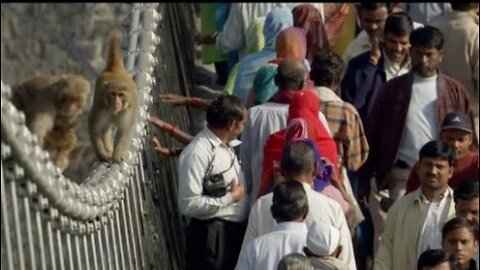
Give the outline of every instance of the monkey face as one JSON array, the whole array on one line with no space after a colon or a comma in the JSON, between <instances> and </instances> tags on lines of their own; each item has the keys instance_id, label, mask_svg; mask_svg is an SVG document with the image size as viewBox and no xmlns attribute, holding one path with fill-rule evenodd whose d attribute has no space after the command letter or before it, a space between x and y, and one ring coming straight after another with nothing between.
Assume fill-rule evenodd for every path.
<instances>
[{"instance_id":1,"label":"monkey face","mask_svg":"<svg viewBox=\"0 0 480 270\"><path fill-rule=\"evenodd\" d=\"M123 110L127 107L127 99L125 93L121 91L110 91L108 95L110 109L111 108L116 112L114 113L118 113Z\"/></svg>"},{"instance_id":2,"label":"monkey face","mask_svg":"<svg viewBox=\"0 0 480 270\"><path fill-rule=\"evenodd\" d=\"M57 107L59 115L67 117L70 117L78 115L81 111L84 105L84 100L80 97L65 95L64 95L58 99Z\"/></svg>"}]
</instances>

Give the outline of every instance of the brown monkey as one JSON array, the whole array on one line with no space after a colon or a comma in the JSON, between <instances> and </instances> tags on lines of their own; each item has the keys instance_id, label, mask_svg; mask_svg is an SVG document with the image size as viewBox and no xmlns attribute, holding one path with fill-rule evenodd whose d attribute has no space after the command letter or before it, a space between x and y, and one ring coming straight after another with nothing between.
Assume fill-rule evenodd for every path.
<instances>
[{"instance_id":1,"label":"brown monkey","mask_svg":"<svg viewBox=\"0 0 480 270\"><path fill-rule=\"evenodd\" d=\"M111 35L109 45L109 51L106 67L100 75L96 82L94 98L92 107L89 117L89 133L92 144L99 160L103 162L112 162L120 163L124 158L130 142L133 127L136 120L138 106L137 89L135 83L124 67L120 46L121 33L115 30ZM116 129L114 143L112 143L112 135L114 126Z\"/></svg>"},{"instance_id":2,"label":"brown monkey","mask_svg":"<svg viewBox=\"0 0 480 270\"><path fill-rule=\"evenodd\" d=\"M25 113L27 126L37 137L40 146L44 147L44 140L46 136L54 127L57 119L73 123L84 109L89 95L91 91L90 84L83 76L74 74L68 74L57 76L35 76L22 81L12 87L12 103L19 109Z\"/></svg>"},{"instance_id":3,"label":"brown monkey","mask_svg":"<svg viewBox=\"0 0 480 270\"><path fill-rule=\"evenodd\" d=\"M71 122L69 123L67 119L62 120L62 119L57 118L54 128L49 132L45 138L44 143L44 149L50 152L54 157L54 162L57 166L63 170L68 167L69 163L69 158L70 154L76 146L77 140L76 136L75 131L76 122Z\"/></svg>"}]
</instances>

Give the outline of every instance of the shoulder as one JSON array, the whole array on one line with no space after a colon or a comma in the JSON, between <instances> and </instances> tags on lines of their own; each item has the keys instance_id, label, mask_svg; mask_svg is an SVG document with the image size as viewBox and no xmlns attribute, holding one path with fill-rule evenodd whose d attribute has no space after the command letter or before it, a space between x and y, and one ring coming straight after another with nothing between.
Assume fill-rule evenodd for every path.
<instances>
[{"instance_id":1,"label":"shoulder","mask_svg":"<svg viewBox=\"0 0 480 270\"><path fill-rule=\"evenodd\" d=\"M391 216L396 216L398 212L407 210L416 198L418 198L420 190L420 187L418 188L412 192L397 200L388 211L388 215Z\"/></svg>"},{"instance_id":2,"label":"shoulder","mask_svg":"<svg viewBox=\"0 0 480 270\"><path fill-rule=\"evenodd\" d=\"M348 64L349 68L360 68L364 66L369 63L370 55L370 51L367 51L356 56L351 59Z\"/></svg>"},{"instance_id":3,"label":"shoulder","mask_svg":"<svg viewBox=\"0 0 480 270\"><path fill-rule=\"evenodd\" d=\"M464 90L464 87L462 83L451 77L443 73L439 73L440 80L446 85L448 89L452 89L456 90L460 89Z\"/></svg>"},{"instance_id":4,"label":"shoulder","mask_svg":"<svg viewBox=\"0 0 480 270\"><path fill-rule=\"evenodd\" d=\"M334 212L342 212L342 209L339 203L332 199L312 189L312 190L307 191L307 195L310 199L314 205L321 205L325 206L324 210L330 210Z\"/></svg>"}]
</instances>

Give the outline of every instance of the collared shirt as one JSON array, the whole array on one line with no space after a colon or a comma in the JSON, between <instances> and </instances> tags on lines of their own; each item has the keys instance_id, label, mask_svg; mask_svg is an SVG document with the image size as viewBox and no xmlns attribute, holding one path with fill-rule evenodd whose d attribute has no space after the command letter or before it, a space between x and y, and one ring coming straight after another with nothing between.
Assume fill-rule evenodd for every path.
<instances>
[{"instance_id":1,"label":"collared shirt","mask_svg":"<svg viewBox=\"0 0 480 270\"><path fill-rule=\"evenodd\" d=\"M407 55L406 62L401 65L398 64L390 60L388 56L384 50L383 54L384 62L384 69L386 77L386 81L388 81L391 79L407 73L409 72L411 68L411 63L409 55L408 57Z\"/></svg>"},{"instance_id":2,"label":"collared shirt","mask_svg":"<svg viewBox=\"0 0 480 270\"><path fill-rule=\"evenodd\" d=\"M308 228L314 221L330 224L339 230L341 233L340 245L344 248L339 258L348 265L350 270L355 270L356 268L351 236L346 220L345 216L339 204L335 201L313 190L311 186L305 183L302 183L307 195L309 206L309 211L305 220ZM246 231L242 245L242 252L250 242L255 238L273 231L276 226L276 222L271 215L270 208L272 204L272 198L273 194L270 193L257 199L251 210Z\"/></svg>"},{"instance_id":3,"label":"collared shirt","mask_svg":"<svg viewBox=\"0 0 480 270\"><path fill-rule=\"evenodd\" d=\"M181 153L178 162L179 185L178 192L178 201L180 212L184 215L201 219L219 218L236 222L240 222L245 220L247 213L247 206L248 198L244 197L238 202L234 203L230 192L219 198L203 195L203 179L210 164L213 160L211 174L219 173L227 169L223 174L224 179L228 186L233 181L239 181L244 184L243 175L239 163L231 146L224 143L207 127L198 134L194 138Z\"/></svg>"},{"instance_id":4,"label":"collared shirt","mask_svg":"<svg viewBox=\"0 0 480 270\"><path fill-rule=\"evenodd\" d=\"M239 260L235 269L240 270L252 270L256 269L260 270L269 269L277 269L279 261L286 255L293 253L303 253L303 249L306 245L306 240L308 231L306 224L302 222L282 222L277 225L275 231L263 235L256 238L250 242L239 256Z\"/></svg>"},{"instance_id":5,"label":"collared shirt","mask_svg":"<svg viewBox=\"0 0 480 270\"><path fill-rule=\"evenodd\" d=\"M340 164L349 170L356 171L364 163L368 156L369 148L366 136L364 131L362 122L358 113L354 106L347 102L345 102L341 99L330 89L326 87L315 87L312 91L316 94L320 101L320 109L324 114L326 118L333 137L337 144L338 153L341 160Z\"/></svg>"},{"instance_id":6,"label":"collared shirt","mask_svg":"<svg viewBox=\"0 0 480 270\"><path fill-rule=\"evenodd\" d=\"M413 269L416 267L418 258L417 248L421 230L423 226L421 222L421 187L415 191L404 196L396 201L388 211L386 221L384 226L380 244L377 252L375 255L374 270L400 270ZM455 217L455 205L452 199L446 206L448 210L446 221ZM449 194L453 193L452 189L447 186Z\"/></svg>"},{"instance_id":7,"label":"collared shirt","mask_svg":"<svg viewBox=\"0 0 480 270\"><path fill-rule=\"evenodd\" d=\"M424 251L428 249L441 249L442 247L441 243L442 237L441 230L448 216L449 207L452 202L452 194L449 189L446 189L444 193L439 197L430 202L422 192L420 195L419 201L420 205L420 224L422 224L417 247L417 252L418 256Z\"/></svg>"},{"instance_id":8,"label":"collared shirt","mask_svg":"<svg viewBox=\"0 0 480 270\"><path fill-rule=\"evenodd\" d=\"M248 115L241 138L242 142L240 149L240 157L242 164L242 169L245 174L246 190L251 200L249 206L253 205L258 191L262 176L263 149L268 138L272 134L286 127L288 118L288 111L289 105L271 102L268 102L264 104L252 107L248 111ZM328 122L322 112L319 112L319 118L326 130L330 133L328 126Z\"/></svg>"}]
</instances>

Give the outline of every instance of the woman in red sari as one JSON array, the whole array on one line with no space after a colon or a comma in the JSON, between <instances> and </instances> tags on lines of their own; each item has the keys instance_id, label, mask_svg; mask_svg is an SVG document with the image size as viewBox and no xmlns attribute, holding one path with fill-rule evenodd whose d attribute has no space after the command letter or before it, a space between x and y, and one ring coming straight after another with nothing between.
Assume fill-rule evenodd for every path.
<instances>
[{"instance_id":1,"label":"woman in red sari","mask_svg":"<svg viewBox=\"0 0 480 270\"><path fill-rule=\"evenodd\" d=\"M314 93L306 90L300 91L286 91L290 93L284 93L278 92L274 98L279 99L289 99L290 107L289 105L288 127L273 134L269 137L264 148L264 154L262 180L257 197L259 197L269 192L269 191L275 183L279 174L278 165L284 146L290 141L296 139L307 138L314 142L319 151L324 163L323 165L321 160L317 160L321 166L316 178L314 189L321 192L339 202L345 213L350 209L349 203L344 198L339 190L334 187L337 183L332 186L330 181L338 181L338 156L336 143L320 121L318 116L319 108L319 104L318 99ZM331 172L328 172L328 165L331 165Z\"/></svg>"}]
</instances>

